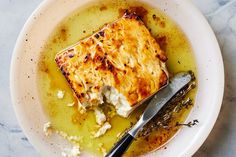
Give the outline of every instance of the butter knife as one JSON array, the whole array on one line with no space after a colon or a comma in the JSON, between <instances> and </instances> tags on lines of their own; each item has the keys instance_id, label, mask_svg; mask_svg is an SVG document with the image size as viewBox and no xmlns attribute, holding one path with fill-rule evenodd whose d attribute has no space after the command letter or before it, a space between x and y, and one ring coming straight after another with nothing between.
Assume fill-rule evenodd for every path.
<instances>
[{"instance_id":1,"label":"butter knife","mask_svg":"<svg viewBox=\"0 0 236 157\"><path fill-rule=\"evenodd\" d=\"M160 111L162 107L166 104L182 89L190 82L192 78L190 73L180 73L176 75L170 80L170 81L168 85L154 95L144 112L141 116L138 122L117 142L111 150L106 156L107 157L121 157L129 147L133 140L141 129L146 124Z\"/></svg>"}]
</instances>

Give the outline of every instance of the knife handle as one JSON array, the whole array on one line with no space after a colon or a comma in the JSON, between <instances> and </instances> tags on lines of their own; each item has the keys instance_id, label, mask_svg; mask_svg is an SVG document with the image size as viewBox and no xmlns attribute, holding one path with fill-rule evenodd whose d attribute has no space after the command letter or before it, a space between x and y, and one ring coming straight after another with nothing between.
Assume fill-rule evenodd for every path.
<instances>
[{"instance_id":1,"label":"knife handle","mask_svg":"<svg viewBox=\"0 0 236 157\"><path fill-rule=\"evenodd\" d=\"M111 150L106 156L107 157L121 157L125 152L128 148L132 142L134 138L134 137L128 133L126 133L115 145Z\"/></svg>"}]
</instances>

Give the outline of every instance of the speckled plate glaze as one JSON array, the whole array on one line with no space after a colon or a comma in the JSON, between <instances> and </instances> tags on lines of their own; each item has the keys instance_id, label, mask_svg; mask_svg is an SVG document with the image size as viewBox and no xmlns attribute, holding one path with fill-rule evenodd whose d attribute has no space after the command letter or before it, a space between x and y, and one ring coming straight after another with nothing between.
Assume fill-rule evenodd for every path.
<instances>
[{"instance_id":1,"label":"speckled plate glaze","mask_svg":"<svg viewBox=\"0 0 236 157\"><path fill-rule=\"evenodd\" d=\"M215 36L211 28L203 16L189 0L142 0L163 11L175 21L183 30L192 45L197 64L198 76L198 90L195 105L187 120L191 120L198 119L200 123L191 129L187 128L182 128L178 133L166 146L167 149L160 149L150 153L146 156L184 157L193 155L202 144L209 134L217 118L221 106L224 89L224 71L221 53ZM12 58L10 80L11 96L14 107L19 123L29 140L42 156L53 157L61 156L61 149L69 144L63 139L55 135L48 138L44 137L43 126L48 120L42 109L39 99L36 82L36 75L37 65L42 47L50 34L56 26L61 20L72 12L93 0L86 0L82 1L74 0L45 0L32 14L26 23L20 34L16 44ZM89 153L83 153L82 156L89 156Z\"/></svg>"}]
</instances>

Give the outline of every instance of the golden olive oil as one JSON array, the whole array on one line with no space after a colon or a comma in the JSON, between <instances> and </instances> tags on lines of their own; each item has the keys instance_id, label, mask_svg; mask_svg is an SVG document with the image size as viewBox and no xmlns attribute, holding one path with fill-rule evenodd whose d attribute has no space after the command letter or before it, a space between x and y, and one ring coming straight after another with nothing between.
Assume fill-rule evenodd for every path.
<instances>
[{"instance_id":1,"label":"golden olive oil","mask_svg":"<svg viewBox=\"0 0 236 157\"><path fill-rule=\"evenodd\" d=\"M135 1L112 1L107 0L103 1L99 1L80 9L70 15L61 22L51 35L45 45L38 67L38 86L42 103L47 114L52 124L53 129L64 132L71 136L78 136L82 138L79 144L82 150L89 151L102 157L102 153L99 145L103 144L103 147L108 151L118 139L117 137L134 123L136 122L143 109L141 108L134 111L128 119L126 119L116 116L109 118L112 128L105 135L98 138L93 138L92 133L99 129L96 125L94 113L90 111L85 114L80 114L77 108L76 100L67 82L54 61L56 53L67 47L92 34L104 26L104 24L112 22L119 18L123 12L121 11L129 8L141 10L145 15L144 23L161 46L161 48L165 51L168 58L167 65L170 74L174 74L178 72L192 70L196 75L196 66L191 46L186 37L181 30L176 24L160 11L149 6ZM125 156L137 156L155 150L161 146L176 133L179 128L175 127L168 130L164 129L160 129L151 133L152 134L145 138L140 138L134 142ZM174 120L170 124L174 126L178 122L184 122L191 108L185 109L174 115ZM59 100L56 93L60 90L65 92L64 98ZM189 97L194 99L196 93L196 89L189 92ZM73 107L66 106L69 104L75 102Z\"/></svg>"}]
</instances>

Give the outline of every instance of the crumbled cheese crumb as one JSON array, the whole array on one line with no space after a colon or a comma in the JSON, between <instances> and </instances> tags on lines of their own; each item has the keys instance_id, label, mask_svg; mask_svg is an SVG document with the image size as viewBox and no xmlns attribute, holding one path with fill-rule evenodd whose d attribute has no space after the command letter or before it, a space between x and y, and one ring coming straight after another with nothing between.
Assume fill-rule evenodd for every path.
<instances>
[{"instance_id":1,"label":"crumbled cheese crumb","mask_svg":"<svg viewBox=\"0 0 236 157\"><path fill-rule=\"evenodd\" d=\"M104 147L103 143L99 143L99 145L97 146L99 146L98 150L102 152L103 156L105 157L107 153L107 151Z\"/></svg>"},{"instance_id":2,"label":"crumbled cheese crumb","mask_svg":"<svg viewBox=\"0 0 236 157\"><path fill-rule=\"evenodd\" d=\"M126 118L133 109L129 104L125 97L117 91L114 87L107 86L103 88L103 93L108 103L110 103L115 106L117 114L119 114L121 116Z\"/></svg>"},{"instance_id":3,"label":"crumbled cheese crumb","mask_svg":"<svg viewBox=\"0 0 236 157\"><path fill-rule=\"evenodd\" d=\"M82 137L76 136L70 136L66 133L61 131L57 131L55 132L64 138L70 141L71 142L76 143L77 145L77 143L82 141L83 140Z\"/></svg>"},{"instance_id":4,"label":"crumbled cheese crumb","mask_svg":"<svg viewBox=\"0 0 236 157\"><path fill-rule=\"evenodd\" d=\"M86 113L86 107L85 107L81 104L79 100L78 101L78 111L82 114Z\"/></svg>"},{"instance_id":5,"label":"crumbled cheese crumb","mask_svg":"<svg viewBox=\"0 0 236 157\"><path fill-rule=\"evenodd\" d=\"M51 122L48 122L44 124L43 129L45 136L47 136L51 135L52 131L52 129Z\"/></svg>"},{"instance_id":6,"label":"crumbled cheese crumb","mask_svg":"<svg viewBox=\"0 0 236 157\"><path fill-rule=\"evenodd\" d=\"M104 123L94 135L95 138L99 137L105 134L107 130L108 130L112 127L111 126L107 121L106 123Z\"/></svg>"},{"instance_id":7,"label":"crumbled cheese crumb","mask_svg":"<svg viewBox=\"0 0 236 157\"><path fill-rule=\"evenodd\" d=\"M67 104L68 107L73 107L75 104L75 102Z\"/></svg>"},{"instance_id":8,"label":"crumbled cheese crumb","mask_svg":"<svg viewBox=\"0 0 236 157\"><path fill-rule=\"evenodd\" d=\"M96 119L97 124L101 125L106 121L106 117L102 110L99 108L95 108L94 111Z\"/></svg>"},{"instance_id":9,"label":"crumbled cheese crumb","mask_svg":"<svg viewBox=\"0 0 236 157\"><path fill-rule=\"evenodd\" d=\"M58 90L57 95L58 99L63 99L64 97L65 92L61 90Z\"/></svg>"},{"instance_id":10,"label":"crumbled cheese crumb","mask_svg":"<svg viewBox=\"0 0 236 157\"><path fill-rule=\"evenodd\" d=\"M80 153L80 147L78 146L74 146L71 148L64 148L62 154L60 154L64 157L79 157Z\"/></svg>"}]
</instances>

